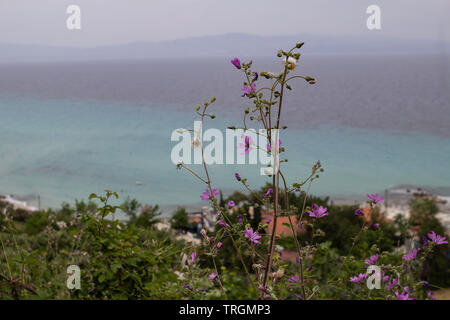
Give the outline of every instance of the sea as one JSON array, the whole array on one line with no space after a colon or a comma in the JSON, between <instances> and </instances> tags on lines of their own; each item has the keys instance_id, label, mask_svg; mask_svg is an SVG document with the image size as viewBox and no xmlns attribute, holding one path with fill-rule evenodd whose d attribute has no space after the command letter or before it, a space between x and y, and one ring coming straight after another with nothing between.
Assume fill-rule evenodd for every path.
<instances>
[{"instance_id":1,"label":"sea","mask_svg":"<svg viewBox=\"0 0 450 320\"><path fill-rule=\"evenodd\" d=\"M205 121L204 130L215 127L224 133L227 126L241 127L245 109L254 105L242 94L243 74L230 63L231 57L211 57L213 58L126 60L0 64L0 194L7 194L35 206L58 207L63 202L74 203L75 199L86 201L90 193L101 193L106 189L118 191L121 202L129 196L142 203L172 208L178 205L202 206L200 196L206 186L186 170L178 170L171 159L171 151L178 142L171 141L171 134L178 128L192 128L197 117L194 106L214 96L218 99L210 108L217 118ZM362 197L367 193L381 192L398 185L424 186L437 190L443 196L450 196L450 57L444 55L310 55L301 57L295 74L315 77L318 83L312 86L301 79L292 80L292 91L287 91L281 115L281 123L289 128L279 133L286 152L281 156L289 161L281 164L289 183L298 182L308 176L314 163L320 159L325 171L311 186L310 192L315 195L337 197ZM212 185L226 195L243 187L234 178L235 171L247 179L252 188L258 189L271 179L260 175L261 164L210 165ZM279 72L282 67L277 57L255 57L251 70ZM269 81L261 78L256 82L257 88L266 87ZM203 176L202 166L193 164L191 168ZM248 128L260 128L256 121L247 121Z\"/></svg>"}]
</instances>

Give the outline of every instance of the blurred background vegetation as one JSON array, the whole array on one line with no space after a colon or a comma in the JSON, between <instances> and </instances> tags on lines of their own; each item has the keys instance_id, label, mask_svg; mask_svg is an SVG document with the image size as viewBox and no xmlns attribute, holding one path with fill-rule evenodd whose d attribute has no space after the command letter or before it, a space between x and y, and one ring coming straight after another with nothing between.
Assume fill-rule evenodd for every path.
<instances>
[{"instance_id":1,"label":"blurred background vegetation","mask_svg":"<svg viewBox=\"0 0 450 320\"><path fill-rule=\"evenodd\" d=\"M199 258L198 266L187 275L183 273L186 257L194 249L194 244L176 237L192 230L194 238L200 238L197 228L190 223L186 209L181 207L174 211L172 216L164 221L157 205L142 205L137 200L128 198L121 202L114 198L118 205L114 208L99 198L87 201L76 201L74 207L64 202L59 209L40 210L31 213L21 209L14 209L12 205L0 199L0 239L2 243L0 258L0 299L181 299L185 298L208 299L225 298L215 284L207 280L207 274L213 266L210 259ZM306 218L298 236L301 247L311 251L305 258L305 266L314 266L306 272L307 281L322 288L317 298L330 299L358 299L348 280L348 276L357 274L363 265L363 261L376 252L389 252L400 257L411 243L421 244L423 238L432 230L443 236L446 231L437 218L438 207L432 199L416 197L410 204L410 219L398 214L392 221L386 219L378 209L372 212L366 229L348 256L355 236L362 227L363 219L354 213L358 206L342 205L330 205L328 198L309 196L305 199L305 193L290 193L289 204L297 208L299 218L303 205L310 207L313 203L327 207L329 215L312 223ZM257 298L257 292L252 290L240 267L240 263L229 239L225 237L216 259L224 285L228 291L226 298L239 299ZM420 279L428 282L432 290L450 287L449 249L447 244L438 247L425 262L420 272ZM238 216L255 229L269 221L264 221L264 208L255 205L255 195L235 192L228 197L221 196L220 202L224 207L230 199L237 205L230 213L231 222L238 222ZM290 252L297 250L291 234L276 237L280 255L278 264L288 271L298 270L298 261L283 258ZM66 267L72 264L78 264L82 271L82 290L69 291L66 286ZM287 286L280 286L279 297L296 299L295 291L284 278ZM115 209L123 211L129 219L121 222L111 219L115 214ZM249 270L254 270L250 255L244 252L244 259ZM191 290L183 285L194 282L198 290ZM286 199L281 195L279 204L284 207ZM261 245L259 255L264 256L266 248ZM209 235L213 236L220 231L217 226ZM267 191L268 185L261 188L261 194Z\"/></svg>"}]
</instances>

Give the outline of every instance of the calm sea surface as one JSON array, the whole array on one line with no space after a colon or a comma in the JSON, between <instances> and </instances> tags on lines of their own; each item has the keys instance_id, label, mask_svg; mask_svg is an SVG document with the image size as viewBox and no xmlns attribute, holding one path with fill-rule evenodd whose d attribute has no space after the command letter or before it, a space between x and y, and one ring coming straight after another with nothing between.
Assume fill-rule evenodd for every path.
<instances>
[{"instance_id":1,"label":"calm sea surface","mask_svg":"<svg viewBox=\"0 0 450 320\"><path fill-rule=\"evenodd\" d=\"M224 132L227 125L241 126L241 113L249 104L247 98L240 98L241 76L229 62L229 58L198 60L166 60L0 65L0 192L20 196L35 204L39 193L42 206L57 206L63 201L72 202L76 199L86 199L91 192L99 192L108 188L119 192L122 199L129 195L145 203L167 205L197 203L204 188L186 172L177 170L169 158L173 145L170 139L172 131L178 128L191 128L196 117L193 112L194 105L216 95L217 101L212 107L217 118L207 122L206 128L218 128ZM289 93L282 116L289 127L281 136L289 162L284 166L288 175L299 180L309 173L313 163L321 159L326 171L312 188L313 193L321 195L355 195L380 191L398 184L450 188L450 58L443 56L325 56L303 57L297 72L317 77L318 85L311 86L302 81L292 84L295 90ZM260 165L216 165L211 168L214 185L226 192L240 187L234 180L234 171L248 177L253 186L260 187L267 178L259 176ZM277 70L281 67L275 59L254 59L254 71Z\"/></svg>"}]
</instances>

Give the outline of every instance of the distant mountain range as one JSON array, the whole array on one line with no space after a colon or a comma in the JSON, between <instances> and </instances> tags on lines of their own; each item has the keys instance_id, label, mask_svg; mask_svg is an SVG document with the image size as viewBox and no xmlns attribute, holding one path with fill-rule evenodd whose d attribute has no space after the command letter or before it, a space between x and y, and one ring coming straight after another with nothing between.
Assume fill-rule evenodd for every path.
<instances>
[{"instance_id":1,"label":"distant mountain range","mask_svg":"<svg viewBox=\"0 0 450 320\"><path fill-rule=\"evenodd\" d=\"M400 39L376 35L358 36L320 36L307 34L292 36L262 36L234 33L225 35L194 37L160 42L137 42L126 44L84 48L37 45L0 44L0 63L20 62L75 61L122 59L175 58L194 57L219 57L250 56L254 57L273 56L278 49L289 48L298 42L306 42L303 52L309 52L327 54L355 54L424 53L448 53L450 46L446 43L427 40L416 40Z\"/></svg>"}]
</instances>

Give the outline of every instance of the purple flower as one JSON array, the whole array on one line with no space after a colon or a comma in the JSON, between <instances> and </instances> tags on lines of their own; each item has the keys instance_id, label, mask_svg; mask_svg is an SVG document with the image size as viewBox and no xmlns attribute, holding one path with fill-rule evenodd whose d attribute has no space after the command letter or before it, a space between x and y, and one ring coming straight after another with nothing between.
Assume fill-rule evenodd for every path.
<instances>
[{"instance_id":1,"label":"purple flower","mask_svg":"<svg viewBox=\"0 0 450 320\"><path fill-rule=\"evenodd\" d=\"M235 178L236 176L237 181L241 181L241 178L239 174L237 173L235 173Z\"/></svg>"},{"instance_id":2,"label":"purple flower","mask_svg":"<svg viewBox=\"0 0 450 320\"><path fill-rule=\"evenodd\" d=\"M230 200L228 203L228 208L230 209L234 207L235 205L234 201Z\"/></svg>"},{"instance_id":3,"label":"purple flower","mask_svg":"<svg viewBox=\"0 0 450 320\"><path fill-rule=\"evenodd\" d=\"M189 285L184 285L184 288L186 288L192 291L194 289Z\"/></svg>"},{"instance_id":4,"label":"purple flower","mask_svg":"<svg viewBox=\"0 0 450 320\"><path fill-rule=\"evenodd\" d=\"M363 215L363 211L360 209L356 209L358 210L355 210L354 214L358 216Z\"/></svg>"},{"instance_id":5,"label":"purple flower","mask_svg":"<svg viewBox=\"0 0 450 320\"><path fill-rule=\"evenodd\" d=\"M245 237L249 238L251 242L259 244L261 244L261 242L256 239L258 239L262 238L260 237L262 236L258 235L256 231L254 233L253 228L250 228L245 230Z\"/></svg>"},{"instance_id":6,"label":"purple flower","mask_svg":"<svg viewBox=\"0 0 450 320\"><path fill-rule=\"evenodd\" d=\"M398 278L394 278L391 282L388 283L387 290L391 291L396 286L398 282Z\"/></svg>"},{"instance_id":7,"label":"purple flower","mask_svg":"<svg viewBox=\"0 0 450 320\"><path fill-rule=\"evenodd\" d=\"M426 236L423 236L423 244L425 247L428 243L428 240Z\"/></svg>"},{"instance_id":8,"label":"purple flower","mask_svg":"<svg viewBox=\"0 0 450 320\"><path fill-rule=\"evenodd\" d=\"M402 259L405 260L412 260L416 258L418 251L420 251L420 248L419 248L415 250L409 250L409 253L405 255L403 255Z\"/></svg>"},{"instance_id":9,"label":"purple flower","mask_svg":"<svg viewBox=\"0 0 450 320\"><path fill-rule=\"evenodd\" d=\"M219 225L223 227L225 227L229 225L221 219L219 222Z\"/></svg>"},{"instance_id":10,"label":"purple flower","mask_svg":"<svg viewBox=\"0 0 450 320\"><path fill-rule=\"evenodd\" d=\"M218 242L216 246L218 250L219 249L222 247L223 243L222 242Z\"/></svg>"},{"instance_id":11,"label":"purple flower","mask_svg":"<svg viewBox=\"0 0 450 320\"><path fill-rule=\"evenodd\" d=\"M310 264L307 268L307 270L308 272L312 270L313 266L311 265Z\"/></svg>"},{"instance_id":12,"label":"purple flower","mask_svg":"<svg viewBox=\"0 0 450 320\"><path fill-rule=\"evenodd\" d=\"M210 189L205 189L207 190L200 195L201 200L210 200L214 195L214 197L219 195L219 193L216 189L212 189L212 196L211 194L209 190Z\"/></svg>"},{"instance_id":13,"label":"purple flower","mask_svg":"<svg viewBox=\"0 0 450 320\"><path fill-rule=\"evenodd\" d=\"M371 202L376 203L382 202L384 199L384 197L382 196L377 195L379 194L367 194L367 196Z\"/></svg>"},{"instance_id":14,"label":"purple flower","mask_svg":"<svg viewBox=\"0 0 450 320\"><path fill-rule=\"evenodd\" d=\"M422 285L423 285L424 288L427 288L429 285L430 284L426 281L424 281Z\"/></svg>"},{"instance_id":15,"label":"purple flower","mask_svg":"<svg viewBox=\"0 0 450 320\"><path fill-rule=\"evenodd\" d=\"M243 138L243 142L239 143L238 147L237 148L242 150L240 154L242 155L247 154L250 152L251 146L253 144L253 140L248 136L244 136Z\"/></svg>"},{"instance_id":16,"label":"purple flower","mask_svg":"<svg viewBox=\"0 0 450 320\"><path fill-rule=\"evenodd\" d=\"M239 223L243 223L242 216L240 215L237 216Z\"/></svg>"},{"instance_id":17,"label":"purple flower","mask_svg":"<svg viewBox=\"0 0 450 320\"><path fill-rule=\"evenodd\" d=\"M434 292L430 290L427 292L427 296L432 300L435 300L435 298L433 298L433 296Z\"/></svg>"},{"instance_id":18,"label":"purple flower","mask_svg":"<svg viewBox=\"0 0 450 320\"><path fill-rule=\"evenodd\" d=\"M411 288L408 287L410 286L405 286L404 289L404 291L411 293L413 293L413 289Z\"/></svg>"},{"instance_id":19,"label":"purple flower","mask_svg":"<svg viewBox=\"0 0 450 320\"><path fill-rule=\"evenodd\" d=\"M370 258L365 260L365 263L369 265L375 265L378 259L379 255L380 254L377 254L370 257Z\"/></svg>"},{"instance_id":20,"label":"purple flower","mask_svg":"<svg viewBox=\"0 0 450 320\"><path fill-rule=\"evenodd\" d=\"M273 219L269 219L265 222L268 224L270 224L272 220Z\"/></svg>"},{"instance_id":21,"label":"purple flower","mask_svg":"<svg viewBox=\"0 0 450 320\"><path fill-rule=\"evenodd\" d=\"M319 206L315 204L313 204L312 207L312 211L308 211L310 217L321 218L325 216L328 216L327 208L325 207Z\"/></svg>"},{"instance_id":22,"label":"purple flower","mask_svg":"<svg viewBox=\"0 0 450 320\"><path fill-rule=\"evenodd\" d=\"M375 223L373 226L378 229L379 227L379 223Z\"/></svg>"},{"instance_id":23,"label":"purple flower","mask_svg":"<svg viewBox=\"0 0 450 320\"><path fill-rule=\"evenodd\" d=\"M244 85L242 89L242 92L245 94L243 95L248 95L256 91L256 84L254 83L253 82L250 86Z\"/></svg>"},{"instance_id":24,"label":"purple flower","mask_svg":"<svg viewBox=\"0 0 450 320\"><path fill-rule=\"evenodd\" d=\"M298 280L299 282L300 277L296 275L291 276L288 280L288 282L293 283L297 282Z\"/></svg>"},{"instance_id":25,"label":"purple flower","mask_svg":"<svg viewBox=\"0 0 450 320\"><path fill-rule=\"evenodd\" d=\"M383 283L388 281L390 277L388 276L390 275L384 275L382 279Z\"/></svg>"},{"instance_id":26,"label":"purple flower","mask_svg":"<svg viewBox=\"0 0 450 320\"><path fill-rule=\"evenodd\" d=\"M253 81L257 81L258 80L258 76L259 76L257 72L253 72Z\"/></svg>"},{"instance_id":27,"label":"purple flower","mask_svg":"<svg viewBox=\"0 0 450 320\"><path fill-rule=\"evenodd\" d=\"M443 244L448 244L448 242L445 237L438 235L433 231L431 231L428 235L429 239L431 240L438 245Z\"/></svg>"},{"instance_id":28,"label":"purple flower","mask_svg":"<svg viewBox=\"0 0 450 320\"><path fill-rule=\"evenodd\" d=\"M266 147L268 151L271 151L271 146L268 144L266 144ZM279 149L282 143L280 139L278 141L278 147Z\"/></svg>"},{"instance_id":29,"label":"purple flower","mask_svg":"<svg viewBox=\"0 0 450 320\"><path fill-rule=\"evenodd\" d=\"M213 281L217 278L217 274L214 272L213 272L209 274L208 277L209 280Z\"/></svg>"},{"instance_id":30,"label":"purple flower","mask_svg":"<svg viewBox=\"0 0 450 320\"><path fill-rule=\"evenodd\" d=\"M269 188L266 193L263 194L263 198L265 198L269 196L273 193L273 189L271 188Z\"/></svg>"},{"instance_id":31,"label":"purple flower","mask_svg":"<svg viewBox=\"0 0 450 320\"><path fill-rule=\"evenodd\" d=\"M239 59L237 58L233 58L235 59L231 60L231 62L237 69L241 69L241 64Z\"/></svg>"},{"instance_id":32,"label":"purple flower","mask_svg":"<svg viewBox=\"0 0 450 320\"><path fill-rule=\"evenodd\" d=\"M400 294L399 295L398 290L396 290L395 294L397 298L397 300L414 300L413 298L409 298L409 294L405 291L404 291Z\"/></svg>"},{"instance_id":33,"label":"purple flower","mask_svg":"<svg viewBox=\"0 0 450 320\"><path fill-rule=\"evenodd\" d=\"M350 278L350 282L357 283L359 283L366 279L368 276L368 274L365 274L361 273L357 276L355 276Z\"/></svg>"},{"instance_id":34,"label":"purple flower","mask_svg":"<svg viewBox=\"0 0 450 320\"><path fill-rule=\"evenodd\" d=\"M196 253L194 252L192 252L191 255L191 261L194 262L196 257Z\"/></svg>"}]
</instances>

